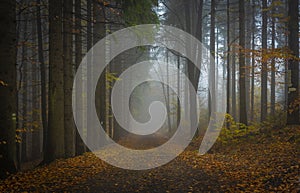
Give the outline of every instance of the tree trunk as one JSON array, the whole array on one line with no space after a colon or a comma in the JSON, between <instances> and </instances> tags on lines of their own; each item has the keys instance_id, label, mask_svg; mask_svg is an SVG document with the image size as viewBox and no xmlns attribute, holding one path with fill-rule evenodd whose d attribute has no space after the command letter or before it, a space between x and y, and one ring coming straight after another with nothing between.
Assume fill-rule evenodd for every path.
<instances>
[{"instance_id":1,"label":"tree trunk","mask_svg":"<svg viewBox=\"0 0 300 193\"><path fill-rule=\"evenodd\" d=\"M276 70L275 63L275 59L273 56L271 64L271 116L274 116L275 114L275 103L276 99L275 92L275 76ZM276 33L275 28L275 19L273 15L272 18L272 50L276 49L275 48L275 37Z\"/></svg>"},{"instance_id":2,"label":"tree trunk","mask_svg":"<svg viewBox=\"0 0 300 193\"><path fill-rule=\"evenodd\" d=\"M251 112L250 110L251 119L249 120L254 121L254 102L255 84L255 57L254 53L255 47L255 31L256 27L255 22L256 24L255 17L255 0L252 0L252 34L252 48L251 63L252 61L251 70L251 102L250 100L251 106Z\"/></svg>"},{"instance_id":3,"label":"tree trunk","mask_svg":"<svg viewBox=\"0 0 300 193\"><path fill-rule=\"evenodd\" d=\"M75 0L75 32L76 30L75 37L75 59L76 69L78 69L82 59L82 35L81 16L82 18L81 9L81 0ZM79 134L78 129L83 127L82 125L77 128L76 133L76 155L80 155L84 153L86 149L85 145L80 135ZM83 104L77 101L76 102L76 108L81 108L76 111L76 119L78 120L83 119L82 113L81 113L80 109L83 108ZM83 85L81 84L77 86L76 95L78 95L76 98L82 97L82 89ZM81 74L81 78L83 78ZM78 100L81 101L83 100Z\"/></svg>"},{"instance_id":4,"label":"tree trunk","mask_svg":"<svg viewBox=\"0 0 300 193\"><path fill-rule=\"evenodd\" d=\"M92 47L92 24L93 20L92 15L92 0L87 0L87 35L86 39L87 47L87 53ZM92 73L91 62L92 58L88 56L87 61L87 86L86 84L88 92L90 90L91 90L92 77ZM91 99L91 95L88 94L87 97L87 113L89 114L91 110L93 103ZM87 130L87 141L95 141L94 138L94 133L93 133L89 130ZM91 128L93 126L90 126L91 122L89 120L87 123L87 128ZM97 97L96 98L97 100Z\"/></svg>"},{"instance_id":5,"label":"tree trunk","mask_svg":"<svg viewBox=\"0 0 300 193\"><path fill-rule=\"evenodd\" d=\"M40 8L41 4L40 0L37 0L36 2L37 4L36 9L37 16L37 20L36 24L37 26L38 46L38 58L40 66L41 86L41 114L42 118L43 134L43 149L44 155L47 151L47 147L48 129L47 110L47 91L46 72L46 67L44 59L43 37L42 30L42 29L41 9Z\"/></svg>"},{"instance_id":6,"label":"tree trunk","mask_svg":"<svg viewBox=\"0 0 300 193\"><path fill-rule=\"evenodd\" d=\"M63 60L63 49L62 26L62 7L63 5L61 0L50 0L49 3L49 114L48 142L46 155L46 161L49 162L54 160L58 158L64 158L64 92L63 88L64 84L63 77L64 73Z\"/></svg>"},{"instance_id":7,"label":"tree trunk","mask_svg":"<svg viewBox=\"0 0 300 193\"><path fill-rule=\"evenodd\" d=\"M247 55L245 58L245 75L246 87L245 85L246 91L246 104L247 120L249 116L250 118L250 92L251 78L250 74L251 64L251 59L249 56L249 51L247 51L251 49L251 33L252 29L251 22L251 9L246 9L245 17L246 23L246 32L245 43L245 47ZM250 1L246 1L245 4L246 7L251 7L251 3Z\"/></svg>"},{"instance_id":8,"label":"tree trunk","mask_svg":"<svg viewBox=\"0 0 300 193\"><path fill-rule=\"evenodd\" d=\"M267 0L263 0L262 3L262 59L261 78L261 121L265 121L266 120L268 107L267 106L267 80L268 76L267 65L267 61L264 60L266 60L265 57L267 50Z\"/></svg>"},{"instance_id":9,"label":"tree trunk","mask_svg":"<svg viewBox=\"0 0 300 193\"><path fill-rule=\"evenodd\" d=\"M28 97L27 99L28 93L27 94L28 88L28 60L27 62L28 54L28 48L27 48L25 43L23 43L22 48L21 64L23 68L22 72L21 70L22 76L21 80L22 90L22 132L21 151L21 163L23 163L27 161L28 160L27 155L27 141L28 123L28 116L27 118L28 110L27 105ZM27 41L27 30L28 24L27 17L24 17L24 28L22 41L24 42Z\"/></svg>"},{"instance_id":10,"label":"tree trunk","mask_svg":"<svg viewBox=\"0 0 300 193\"><path fill-rule=\"evenodd\" d=\"M177 123L176 127L177 129L180 123L181 112L181 108L180 106L184 104L180 104L180 100L179 100L181 93L181 87L180 80L181 82L180 75L180 57L179 55L175 56L177 57L177 94L178 92L177 101L177 115L176 117ZM182 100L181 103L183 102Z\"/></svg>"},{"instance_id":11,"label":"tree trunk","mask_svg":"<svg viewBox=\"0 0 300 193\"><path fill-rule=\"evenodd\" d=\"M215 65L214 60L211 64L210 62L209 73L209 80L211 84L210 85L210 91L209 89L210 95L210 116L214 116L216 110L215 101L216 97L215 95L216 89L215 78L216 74L215 69ZM211 18L210 23L211 21L210 30L210 52L212 56L213 59L215 59L215 11L215 0L212 0L211 3Z\"/></svg>"},{"instance_id":12,"label":"tree trunk","mask_svg":"<svg viewBox=\"0 0 300 193\"><path fill-rule=\"evenodd\" d=\"M299 1L295 0L290 0L288 1L289 9L288 13L289 17L288 27L289 33L288 46L292 53L295 58L290 59L288 62L288 71L290 78L289 78L291 82L289 83L288 98L288 105L287 124L291 125L295 124L299 124L299 104L300 103L295 100L299 100L299 61L297 60L299 57L299 20L298 16L299 10Z\"/></svg>"},{"instance_id":13,"label":"tree trunk","mask_svg":"<svg viewBox=\"0 0 300 193\"><path fill-rule=\"evenodd\" d=\"M231 49L230 36L230 5L229 0L227 0L227 8L226 12L227 16L227 49L227 95L227 111L226 109L227 114L230 114L230 89L231 83L230 85L231 76L230 59L231 55L230 54ZM228 129L230 127L229 123L226 125Z\"/></svg>"},{"instance_id":14,"label":"tree trunk","mask_svg":"<svg viewBox=\"0 0 300 193\"><path fill-rule=\"evenodd\" d=\"M64 126L65 134L64 132L65 148L65 157L73 157L75 154L75 125L73 117L72 108L72 91L74 74L72 53L73 51L73 36L72 38L73 17L72 13L73 9L73 0L64 0L64 5L63 27L64 61L64 118Z\"/></svg>"},{"instance_id":15,"label":"tree trunk","mask_svg":"<svg viewBox=\"0 0 300 193\"><path fill-rule=\"evenodd\" d=\"M233 45L231 54L232 68L232 88L231 86L232 92L231 91L232 98L232 116L236 121L237 119L237 110L236 93L236 49ZM233 41L236 35L236 21L233 21L232 30L232 39ZM235 13L232 18L233 18L237 15ZM234 43L234 42L235 41L231 42Z\"/></svg>"},{"instance_id":16,"label":"tree trunk","mask_svg":"<svg viewBox=\"0 0 300 193\"><path fill-rule=\"evenodd\" d=\"M32 149L31 153L33 161L35 159L36 159L40 158L41 154L40 147L40 131L41 133L40 125L41 121L40 116L40 94L41 96L39 82L40 82L38 62L38 50L33 49L33 53L32 56L33 60L32 79L32 104L33 112L32 116L33 122L32 143ZM37 27L36 20L32 20L32 41L33 45L37 45ZM35 8L32 8L35 17Z\"/></svg>"},{"instance_id":17,"label":"tree trunk","mask_svg":"<svg viewBox=\"0 0 300 193\"><path fill-rule=\"evenodd\" d=\"M239 53L239 82L240 94L239 99L240 97L240 122L246 125L248 124L247 118L246 99L246 82L245 55L245 51L243 50L245 47L245 12L244 1L242 0L240 1L239 2L239 42L240 46Z\"/></svg>"},{"instance_id":18,"label":"tree trunk","mask_svg":"<svg viewBox=\"0 0 300 193\"><path fill-rule=\"evenodd\" d=\"M95 92L96 100L95 98L96 103L96 107L99 113L99 117L100 121L102 124L103 129L107 131L108 135L110 133L110 129L109 110L109 105L107 105L108 101L110 100L109 93L109 87L106 78L106 74L109 70L106 67L99 79L97 87L100 89L96 89L96 94ZM106 35L105 16L105 8L104 6L99 4L96 0L93 4L93 19L94 23L93 34L93 43L94 45L99 41ZM94 136L90 136L92 137L97 137L93 134L90 134ZM107 60L104 57L103 60ZM111 48L107 48L105 50L109 49ZM95 139L93 140L97 140L99 139Z\"/></svg>"},{"instance_id":19,"label":"tree trunk","mask_svg":"<svg viewBox=\"0 0 300 193\"><path fill-rule=\"evenodd\" d=\"M189 91L190 92L186 93L188 99L189 97L189 103L186 104L189 106L190 113L189 111L190 119L190 124L191 130L197 126L192 124L196 123L197 116L197 113L196 106L194 105L196 101L196 96L194 96L190 93L193 93ZM195 89L197 90L197 88L195 84L194 69L194 64L188 60L187 63L187 68L188 78L189 78L191 83L193 84L194 88L190 87L191 86L185 87L190 90ZM185 3L185 10L186 28L186 32L191 34L192 27L191 24L191 20L190 5L189 3ZM186 44L188 45L188 46L192 44L190 43ZM193 137L192 135L191 133L191 137ZM185 92L187 92L186 90ZM187 100L186 101L187 103Z\"/></svg>"},{"instance_id":20,"label":"tree trunk","mask_svg":"<svg viewBox=\"0 0 300 193\"><path fill-rule=\"evenodd\" d=\"M16 91L16 40L15 5L15 1L6 0L2 0L0 4L0 12L1 18L0 23L2 27L0 29L0 56L1 60L0 65L0 77L2 82L0 84L0 151L0 178L7 176L7 172L11 173L16 172L16 141L15 137L16 133L16 115L17 111L16 106L17 102Z\"/></svg>"}]
</instances>

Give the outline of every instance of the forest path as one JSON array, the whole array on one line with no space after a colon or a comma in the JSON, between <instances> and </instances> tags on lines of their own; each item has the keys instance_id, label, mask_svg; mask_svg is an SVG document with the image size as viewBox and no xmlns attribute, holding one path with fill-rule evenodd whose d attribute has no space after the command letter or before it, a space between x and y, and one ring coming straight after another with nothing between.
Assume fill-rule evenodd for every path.
<instances>
[{"instance_id":1,"label":"forest path","mask_svg":"<svg viewBox=\"0 0 300 193\"><path fill-rule=\"evenodd\" d=\"M271 134L252 134L231 139L225 143L219 141L208 154L202 156L198 154L199 141L195 140L185 151L172 161L163 166L149 170L139 171L126 170L114 167L101 160L91 153L86 153L83 155L68 159L64 159L58 160L46 166L36 168L36 169L15 174L0 182L0 192L91 192L96 193L127 192L149 192L153 193L180 192L271 192L300 192L300 127L291 127L272 132ZM135 142L141 145L140 140Z\"/></svg>"},{"instance_id":2,"label":"forest path","mask_svg":"<svg viewBox=\"0 0 300 193\"><path fill-rule=\"evenodd\" d=\"M149 192L153 193L170 192L200 192L210 190L220 190L220 186L218 184L218 180L214 176L210 176L200 168L195 168L192 164L188 164L187 161L181 155L169 163L163 166L149 170L127 170L111 166L105 167L106 169L85 182L85 185L81 184L72 188L72 192L125 192ZM148 136L141 138L133 134L122 139L119 143L130 148L141 149L148 149L163 144L167 139L160 136ZM82 190L83 186L85 190Z\"/></svg>"}]
</instances>

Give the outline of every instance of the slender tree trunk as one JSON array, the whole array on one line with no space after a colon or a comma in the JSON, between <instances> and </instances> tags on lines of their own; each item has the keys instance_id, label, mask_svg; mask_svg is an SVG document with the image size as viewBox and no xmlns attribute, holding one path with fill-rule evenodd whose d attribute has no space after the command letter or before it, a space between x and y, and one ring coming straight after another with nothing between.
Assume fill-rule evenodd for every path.
<instances>
[{"instance_id":1,"label":"slender tree trunk","mask_svg":"<svg viewBox=\"0 0 300 193\"><path fill-rule=\"evenodd\" d=\"M245 53L243 49L245 48L245 8L244 1L242 0L243 1L239 1L239 42L240 46L239 53L239 82L240 94L239 99L240 97L240 122L246 125L248 124L247 118L246 99L246 80L245 57Z\"/></svg>"},{"instance_id":2,"label":"slender tree trunk","mask_svg":"<svg viewBox=\"0 0 300 193\"><path fill-rule=\"evenodd\" d=\"M92 47L92 36L93 38L92 29L92 24L93 20L92 15L92 0L87 0L87 35L86 39L87 47L87 53ZM91 62L92 58L88 56L87 61L87 65L88 63L87 70L87 89L88 91L91 90L92 74ZM88 94L87 97L87 108L88 114L91 113L91 108L93 103L91 101L91 95ZM94 141L94 133L93 133L88 129L87 132L87 141ZM87 128L89 128L93 127L90 124L92 123L89 121L87 121ZM97 100L97 97L96 98ZM96 102L97 104L97 101Z\"/></svg>"},{"instance_id":3,"label":"slender tree trunk","mask_svg":"<svg viewBox=\"0 0 300 193\"><path fill-rule=\"evenodd\" d=\"M284 67L285 69L285 79L284 96L285 96L284 111L286 111L287 113L288 109L288 90L290 89L288 89L290 81L289 83L289 73L288 62L288 58L287 60L286 58ZM288 35L285 35L285 45L286 47L290 46L288 45L289 43L289 39ZM287 0L285 2L285 10L288 10L289 5L289 1ZM286 32L287 33L288 33L288 29L289 25L288 22L286 22L284 27L287 29ZM288 13L286 13L285 16L288 17Z\"/></svg>"},{"instance_id":4,"label":"slender tree trunk","mask_svg":"<svg viewBox=\"0 0 300 193\"><path fill-rule=\"evenodd\" d=\"M32 112L33 122L32 143L32 150L31 152L32 156L32 160L40 158L41 154L40 147L40 133L41 131L40 126L41 122L40 115L40 102L39 104L40 98L40 86L38 83L40 82L39 71L38 54L38 50L33 49L33 53L32 56L33 60L32 79L32 106L33 110ZM33 45L37 45L37 29L36 20L32 20L32 41ZM35 13L34 7L33 9L33 13Z\"/></svg>"},{"instance_id":5,"label":"slender tree trunk","mask_svg":"<svg viewBox=\"0 0 300 193\"><path fill-rule=\"evenodd\" d=\"M265 57L267 50L267 0L262 0L262 59L261 78L261 121L265 121L267 116L268 111L267 102L267 79L268 77L267 62L265 58Z\"/></svg>"},{"instance_id":6,"label":"slender tree trunk","mask_svg":"<svg viewBox=\"0 0 300 193\"><path fill-rule=\"evenodd\" d=\"M216 88L215 79L216 74L215 69L216 68L215 65L214 60L211 64L210 62L209 73L209 80L211 84L210 87L210 110L211 108L210 116L214 116L216 109L215 103L216 95L215 97ZM213 59L215 59L215 12L215 0L212 0L211 3L211 14L210 23L211 21L210 30L210 52L212 56Z\"/></svg>"},{"instance_id":7,"label":"slender tree trunk","mask_svg":"<svg viewBox=\"0 0 300 193\"><path fill-rule=\"evenodd\" d=\"M197 127L197 125L192 125L197 122L196 121L197 117L197 113L196 106L192 104L196 104L196 96L193 96L192 92L187 92L189 93L186 93L187 97L187 101L189 97L189 103L186 104L190 107L186 109L188 109L190 110L189 114L190 114L190 124L191 129ZM193 84L194 88L193 88L189 86L185 88L188 89L189 89L189 91L192 91L192 89L197 90L197 88L195 84L194 69L193 63L191 63L188 59L187 64L187 71L188 77ZM191 19L190 6L191 6L189 3L185 2L185 10L186 28L186 32L191 34L192 27L191 24ZM193 137L192 135L191 133L191 137ZM190 45L192 44L187 44ZM187 82L186 84L188 85Z\"/></svg>"},{"instance_id":8,"label":"slender tree trunk","mask_svg":"<svg viewBox=\"0 0 300 193\"><path fill-rule=\"evenodd\" d=\"M247 120L251 116L250 107L250 95L251 77L250 73L251 71L251 59L249 53L250 48L251 50L251 39L252 35L251 30L252 32L251 15L251 9L246 9L245 18L246 24L245 28L246 27L245 47L246 51L244 53L248 55L245 58L245 70L246 92L246 104ZM246 1L245 3L245 7L251 7L251 3L250 1Z\"/></svg>"},{"instance_id":9,"label":"slender tree trunk","mask_svg":"<svg viewBox=\"0 0 300 193\"><path fill-rule=\"evenodd\" d=\"M61 0L50 0L49 3L49 114L48 142L46 155L46 161L49 162L54 160L58 158L64 158L64 92L63 88L64 84L63 77L64 73L63 60L63 48L62 25L62 9L63 5Z\"/></svg>"},{"instance_id":10,"label":"slender tree trunk","mask_svg":"<svg viewBox=\"0 0 300 193\"><path fill-rule=\"evenodd\" d=\"M295 124L299 124L299 104L300 103L295 100L299 100L299 61L295 59L297 58L298 60L299 56L299 16L298 18L299 12L299 1L295 0L288 0L289 12L288 10L289 20L288 25L289 35L288 44L290 49L292 53L295 58L289 60L288 63L288 71L290 78L291 82L289 83L288 98L288 105L287 124L291 125Z\"/></svg>"},{"instance_id":11,"label":"slender tree trunk","mask_svg":"<svg viewBox=\"0 0 300 193\"><path fill-rule=\"evenodd\" d=\"M232 98L232 116L236 121L237 119L237 111L236 94L236 48L234 47L233 46L231 54L232 68L232 94L231 92ZM232 39L234 39L236 35L236 23L234 20L232 28Z\"/></svg>"},{"instance_id":12,"label":"slender tree trunk","mask_svg":"<svg viewBox=\"0 0 300 193\"><path fill-rule=\"evenodd\" d=\"M203 16L203 0L199 0L197 12L198 13L197 18L196 31L195 36L201 43L202 41L203 27L202 22L203 24L202 14ZM195 86L196 90L198 87L200 74L200 70L198 70L195 66L194 68ZM199 55L198 63L201 64L202 60L202 52L200 52ZM196 1L197 3L197 0ZM199 66L200 68L200 65Z\"/></svg>"},{"instance_id":13,"label":"slender tree trunk","mask_svg":"<svg viewBox=\"0 0 300 193\"><path fill-rule=\"evenodd\" d=\"M226 109L227 114L230 114L230 105L231 107L230 100L230 89L231 83L230 85L231 76L230 59L231 55L230 54L231 49L230 36L230 5L229 0L227 0L227 12L226 10L227 18L227 111ZM229 127L230 126L228 122L227 127Z\"/></svg>"},{"instance_id":14,"label":"slender tree trunk","mask_svg":"<svg viewBox=\"0 0 300 193\"><path fill-rule=\"evenodd\" d=\"M172 129L171 126L171 118L170 101L170 89L168 85L162 85L163 88L165 88L166 86L167 92L165 96L165 99L167 111L167 115L168 129L169 134L170 134ZM168 50L166 50L166 54L167 64L166 68L167 78L167 84L169 84L169 58L169 54Z\"/></svg>"},{"instance_id":15,"label":"slender tree trunk","mask_svg":"<svg viewBox=\"0 0 300 193\"><path fill-rule=\"evenodd\" d=\"M203 31L202 33L203 27L202 25L203 21L202 17L203 13L203 0L198 0L200 1L195 0L195 5L197 5L197 9L196 10L198 14L197 15L197 19L195 36L201 43L202 41L202 37ZM200 76L200 72L201 66L200 67L202 60L202 52L201 52L197 54L199 54L198 63L197 61L199 69L194 66L193 65L194 77L194 82L193 84L196 90L195 90L197 94L199 81ZM197 126L196 135L196 136L199 135L199 129ZM196 116L197 114L197 109L195 109L194 114L196 111ZM200 118L197 115L196 119ZM196 100L196 99L197 98L193 99Z\"/></svg>"},{"instance_id":16,"label":"slender tree trunk","mask_svg":"<svg viewBox=\"0 0 300 193\"><path fill-rule=\"evenodd\" d=\"M75 32L76 30L75 39L75 59L76 69L78 69L82 59L82 35L81 16L82 18L81 9L81 0L75 0ZM86 149L85 145L80 135L79 134L78 129L84 127L81 125L77 128L76 133L76 155L80 155L84 153ZM78 120L82 120L83 118L81 111L82 107L83 109L83 104L78 101L83 101L81 100L77 100L76 103L76 108L80 108L76 110L76 119ZM82 97L83 92L82 94L83 85L81 83L80 85L76 85L78 89L77 91L76 89L76 94L78 99ZM80 75L82 80L82 75Z\"/></svg>"},{"instance_id":17,"label":"slender tree trunk","mask_svg":"<svg viewBox=\"0 0 300 193\"><path fill-rule=\"evenodd\" d=\"M75 125L73 117L72 108L72 92L74 73L72 53L73 51L73 38L72 34L73 22L73 17L72 13L73 9L73 0L64 0L63 3L64 3L63 29L63 34L64 58L63 56L64 62L64 127L65 131L64 135L65 145L65 157L73 157L75 154Z\"/></svg>"},{"instance_id":18,"label":"slender tree trunk","mask_svg":"<svg viewBox=\"0 0 300 193\"><path fill-rule=\"evenodd\" d=\"M181 93L181 87L180 80L181 82L180 75L180 57L181 56L177 55L177 90L178 94L177 98L178 96L177 101L177 125L176 129L179 126L180 122L181 112L181 108L180 106L184 104L180 104L180 100L179 100ZM183 102L182 100L181 102Z\"/></svg>"},{"instance_id":19,"label":"slender tree trunk","mask_svg":"<svg viewBox=\"0 0 300 193\"><path fill-rule=\"evenodd\" d=\"M18 109L16 115L16 138L17 136L16 143L16 166L17 170L20 170L21 166L21 132L22 122L19 117L20 117L20 94L21 86L20 82L21 78L18 79L19 83L16 84L17 87L16 92L17 98L16 103L16 109ZM22 27L21 25L17 23L16 28L16 44L18 44L20 37L20 30ZM21 15L20 13L17 17L17 20L20 21L21 19ZM18 54L19 50L18 48L16 51L16 59L18 58ZM19 70L20 66L15 70Z\"/></svg>"},{"instance_id":20,"label":"slender tree trunk","mask_svg":"<svg viewBox=\"0 0 300 193\"><path fill-rule=\"evenodd\" d=\"M0 14L1 18L0 22L1 26L6 26L0 28L0 76L1 81L0 88L0 155L0 178L7 176L7 172L11 173L16 172L16 141L15 137L16 133L16 115L17 111L16 106L17 102L16 89L16 25L15 21L16 15L15 16L16 8L15 1L7 0L2 0L0 3Z\"/></svg>"},{"instance_id":21,"label":"slender tree trunk","mask_svg":"<svg viewBox=\"0 0 300 193\"><path fill-rule=\"evenodd\" d=\"M106 75L109 71L108 66L103 72L98 82L98 88L96 91L96 107L99 114L100 123L101 123L103 128L109 133L110 128L109 111L108 105L110 97L109 96L109 88L108 84L109 84L106 79ZM93 5L93 19L94 23L93 34L93 43L95 44L99 41L106 35L105 16L105 8L102 4L101 6L98 1L95 1ZM108 46L105 50L110 49ZM107 60L104 57L103 60Z\"/></svg>"},{"instance_id":22,"label":"slender tree trunk","mask_svg":"<svg viewBox=\"0 0 300 193\"><path fill-rule=\"evenodd\" d=\"M255 0L252 0L252 33L252 48L251 63L252 61L251 70L251 103L251 114L250 112L251 117L250 121L254 121L254 108L255 100L254 102L255 85L255 57L254 53L255 47L255 25Z\"/></svg>"},{"instance_id":23,"label":"slender tree trunk","mask_svg":"<svg viewBox=\"0 0 300 193\"><path fill-rule=\"evenodd\" d=\"M273 56L271 64L271 116L274 116L275 114L275 103L276 99L275 92L275 76L276 70L275 63L275 59ZM272 18L272 50L276 49L275 48L275 37L276 33L275 28L275 19L273 15Z\"/></svg>"},{"instance_id":24,"label":"slender tree trunk","mask_svg":"<svg viewBox=\"0 0 300 193\"><path fill-rule=\"evenodd\" d=\"M21 81L22 87L22 133L21 152L21 162L23 163L27 161L28 160L27 155L27 150L26 152L27 146L27 134L29 129L28 128L28 106L27 108L28 100L28 92L27 94L28 88L28 60L27 62L28 54L28 48L25 43L23 43L22 48L22 61L21 61L23 69L22 72L22 77ZM24 28L23 37L22 41L28 41L27 38L27 32L28 24L27 17L24 17L25 22L24 23Z\"/></svg>"},{"instance_id":25,"label":"slender tree trunk","mask_svg":"<svg viewBox=\"0 0 300 193\"><path fill-rule=\"evenodd\" d=\"M37 5L36 8L37 20L36 24L37 26L38 46L38 58L40 66L41 87L41 114L42 118L43 134L43 152L45 153L46 152L47 144L48 132L47 108L47 91L46 72L46 67L44 59L44 51L43 42L42 25L41 12L40 5L41 7L41 2L42 1L38 0L36 1Z\"/></svg>"}]
</instances>

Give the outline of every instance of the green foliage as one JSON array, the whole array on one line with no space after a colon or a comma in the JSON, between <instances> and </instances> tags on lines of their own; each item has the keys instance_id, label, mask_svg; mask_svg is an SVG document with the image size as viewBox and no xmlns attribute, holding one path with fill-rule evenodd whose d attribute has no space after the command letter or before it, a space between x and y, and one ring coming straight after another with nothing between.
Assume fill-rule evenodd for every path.
<instances>
[{"instance_id":1,"label":"green foliage","mask_svg":"<svg viewBox=\"0 0 300 193\"><path fill-rule=\"evenodd\" d=\"M124 0L126 1L122 1L122 5L124 12L124 17L126 25L131 26L142 24L157 23L159 22L156 14L152 7L157 6L158 3L157 0Z\"/></svg>"},{"instance_id":2,"label":"green foliage","mask_svg":"<svg viewBox=\"0 0 300 193\"><path fill-rule=\"evenodd\" d=\"M258 128L261 133L271 133L272 131L280 129L285 127L286 123L286 118L287 113L284 111L277 111L274 116L271 116L267 117L266 121L262 122L254 123L253 126L257 128Z\"/></svg>"},{"instance_id":3,"label":"green foliage","mask_svg":"<svg viewBox=\"0 0 300 193\"><path fill-rule=\"evenodd\" d=\"M236 141L240 138L250 133L250 132L254 132L255 128L255 127L244 125L246 124L236 122L233 117L229 114L226 114L225 119L225 125L229 126L227 127L223 127L221 131L220 135L218 139L221 143L227 143L230 141Z\"/></svg>"},{"instance_id":4,"label":"green foliage","mask_svg":"<svg viewBox=\"0 0 300 193\"><path fill-rule=\"evenodd\" d=\"M219 136L218 141L222 143L235 142L239 141L245 138L250 137L250 138L254 135L261 135L272 136L274 132L276 132L281 129L285 127L286 123L286 112L284 111L279 111L273 116L271 116L267 117L266 121L253 123L249 126L247 126L241 123L236 122L233 117L229 114L226 114L226 121L225 125L228 127L223 127Z\"/></svg>"}]
</instances>

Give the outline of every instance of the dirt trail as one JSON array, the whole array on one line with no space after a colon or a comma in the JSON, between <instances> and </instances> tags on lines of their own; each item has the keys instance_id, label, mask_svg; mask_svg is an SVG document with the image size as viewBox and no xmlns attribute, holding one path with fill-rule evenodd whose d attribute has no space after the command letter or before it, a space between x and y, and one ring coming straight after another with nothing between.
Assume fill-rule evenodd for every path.
<instances>
[{"instance_id":1,"label":"dirt trail","mask_svg":"<svg viewBox=\"0 0 300 193\"><path fill-rule=\"evenodd\" d=\"M0 192L79 192L107 193L120 192L162 193L173 192L177 193L193 192L300 192L300 127L279 130L271 135L265 136L258 134L249 135L245 138L239 138L226 143L222 143L218 142L209 153L202 156L198 154L199 141L194 141L185 151L172 161L165 165L151 170L139 171L126 170L114 167L104 162L91 153L87 153L81 156L68 159L57 160L49 165L41 167L25 172L21 172L11 176L5 180L0 181ZM162 137L152 138L138 139L134 137L122 139L121 143L129 145L141 149L147 149L165 142ZM111 155L115 152L109 152Z\"/></svg>"}]
</instances>

